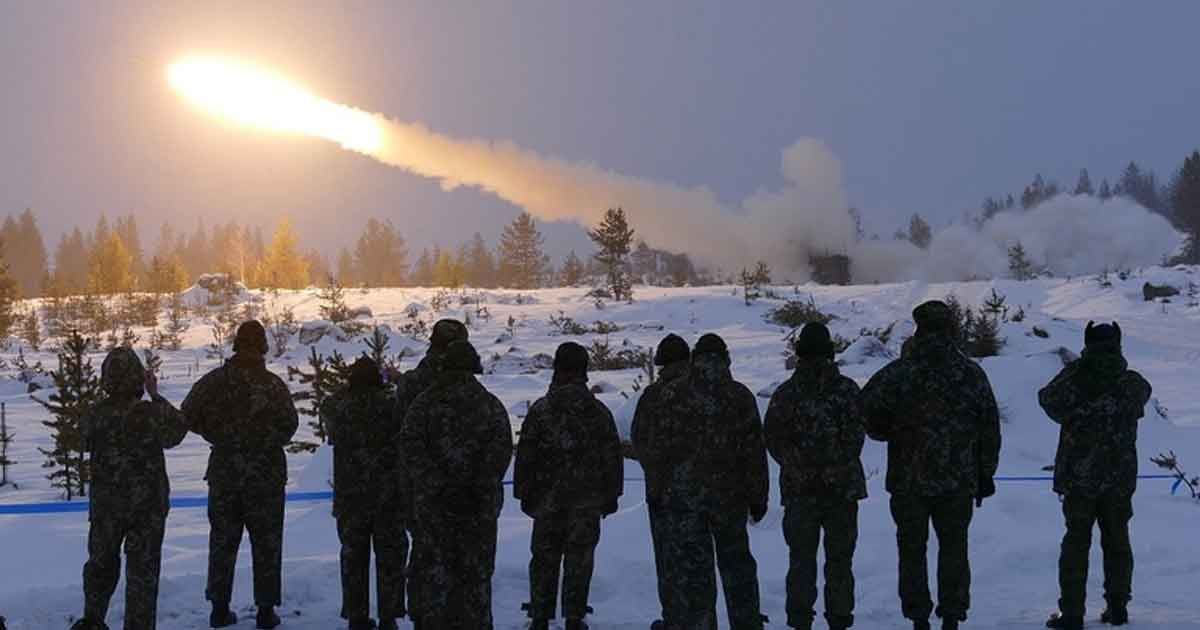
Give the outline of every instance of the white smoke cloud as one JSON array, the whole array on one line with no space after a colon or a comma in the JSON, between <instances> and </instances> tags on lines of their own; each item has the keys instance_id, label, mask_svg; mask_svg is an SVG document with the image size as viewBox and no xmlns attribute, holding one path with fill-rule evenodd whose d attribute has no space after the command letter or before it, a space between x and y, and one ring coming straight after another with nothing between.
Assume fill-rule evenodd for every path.
<instances>
[{"instance_id":1,"label":"white smoke cloud","mask_svg":"<svg viewBox=\"0 0 1200 630\"><path fill-rule=\"evenodd\" d=\"M905 242L864 242L854 249L854 278L860 281L888 281L908 279L947 281L1008 276L1008 249L1017 242L1021 242L1029 261L1057 275L1079 275L1109 269L1156 265L1179 249L1181 236L1166 219L1124 198L1115 198L1105 201L1089 196L1060 195L1027 212L1017 210L999 214L977 231L960 226L951 227L936 234L928 251L924 252Z\"/></svg>"}]
</instances>

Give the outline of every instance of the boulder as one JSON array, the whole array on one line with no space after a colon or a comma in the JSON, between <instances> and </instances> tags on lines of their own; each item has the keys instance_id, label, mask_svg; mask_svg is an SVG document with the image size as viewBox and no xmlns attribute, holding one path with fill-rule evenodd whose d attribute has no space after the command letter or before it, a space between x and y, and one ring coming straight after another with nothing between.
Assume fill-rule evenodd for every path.
<instances>
[{"instance_id":1,"label":"boulder","mask_svg":"<svg viewBox=\"0 0 1200 630\"><path fill-rule=\"evenodd\" d=\"M339 341L346 341L347 338L344 331L332 322L325 320L315 320L303 324L299 333L299 342L304 345L311 345L315 344L328 335Z\"/></svg>"},{"instance_id":2,"label":"boulder","mask_svg":"<svg viewBox=\"0 0 1200 630\"><path fill-rule=\"evenodd\" d=\"M1153 301L1162 298L1167 298L1179 295L1180 291L1178 288L1167 285L1155 285L1147 281L1143 286L1143 293L1144 301Z\"/></svg>"},{"instance_id":3,"label":"boulder","mask_svg":"<svg viewBox=\"0 0 1200 630\"><path fill-rule=\"evenodd\" d=\"M369 319L374 317L372 309L369 306L363 305L348 309L348 315L350 319Z\"/></svg>"}]
</instances>

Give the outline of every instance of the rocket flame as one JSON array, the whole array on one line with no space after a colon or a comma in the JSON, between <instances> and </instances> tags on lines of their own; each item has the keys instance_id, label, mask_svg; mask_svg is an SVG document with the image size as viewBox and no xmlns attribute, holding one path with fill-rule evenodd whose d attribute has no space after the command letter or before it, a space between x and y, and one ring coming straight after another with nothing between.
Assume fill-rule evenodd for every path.
<instances>
[{"instance_id":1,"label":"rocket flame","mask_svg":"<svg viewBox=\"0 0 1200 630\"><path fill-rule=\"evenodd\" d=\"M333 141L348 149L368 154L378 153L384 146L384 134L380 120L368 113L323 99L284 78L246 63L223 57L189 57L169 65L168 80L171 87L184 98L208 113L235 123L271 132L309 136Z\"/></svg>"}]
</instances>

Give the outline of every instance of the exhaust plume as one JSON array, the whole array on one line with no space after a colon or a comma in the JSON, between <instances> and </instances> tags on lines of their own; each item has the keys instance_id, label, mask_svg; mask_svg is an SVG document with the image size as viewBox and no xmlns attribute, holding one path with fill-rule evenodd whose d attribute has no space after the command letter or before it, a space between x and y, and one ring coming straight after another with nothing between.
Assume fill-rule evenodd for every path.
<instances>
[{"instance_id":1,"label":"exhaust plume","mask_svg":"<svg viewBox=\"0 0 1200 630\"><path fill-rule=\"evenodd\" d=\"M786 183L779 190L760 190L733 207L724 206L707 186L685 186L617 173L588 162L574 162L543 155L510 142L453 138L413 123L399 122L320 98L304 88L270 72L224 57L191 57L170 65L168 76L171 86L190 102L214 116L261 130L322 138L420 176L437 179L445 190L472 186L496 195L542 220L572 220L588 227L598 222L606 209L619 206L626 210L639 237L658 248L689 253L700 262L732 272L762 259L775 268L777 278L803 282L810 277L809 255L850 254L855 281L956 280L1004 276L1007 272L1007 248L1020 239L1032 262L1062 274L1082 273L1108 267L1154 264L1178 247L1179 237L1166 221L1125 200L1099 201L1089 197L1058 197L1029 212L1000 214L978 231L956 226L937 234L927 252L906 242L856 241L856 228L845 199L840 162L820 140L803 138L782 152L780 169Z\"/></svg>"}]
</instances>

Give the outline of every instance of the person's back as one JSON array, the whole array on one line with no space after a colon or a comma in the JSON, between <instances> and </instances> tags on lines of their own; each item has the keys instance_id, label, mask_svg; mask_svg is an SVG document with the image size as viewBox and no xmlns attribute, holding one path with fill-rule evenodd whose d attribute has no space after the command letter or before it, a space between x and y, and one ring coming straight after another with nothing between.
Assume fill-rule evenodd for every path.
<instances>
[{"instance_id":1,"label":"person's back","mask_svg":"<svg viewBox=\"0 0 1200 630\"><path fill-rule=\"evenodd\" d=\"M747 521L760 522L767 510L769 483L767 459L757 402L749 389L732 378L728 348L718 335L701 336L694 349L689 374L667 384L662 395L666 412L655 432L656 451L666 454L661 463L663 491L661 533L667 552L668 587L683 609L670 623L691 627L713 623L716 598L713 559L714 550L732 627L739 630L762 628L756 563L748 545Z\"/></svg>"},{"instance_id":2,"label":"person's back","mask_svg":"<svg viewBox=\"0 0 1200 630\"><path fill-rule=\"evenodd\" d=\"M620 440L611 412L592 394L587 385L588 353L580 344L567 342L556 350L553 380L546 395L532 405L522 425L514 470L514 496L521 501L522 510L535 520L531 544L530 582L532 630L544 630L555 616L559 577L562 568L562 610L568 630L583 630L594 563L594 550L600 539L600 520L617 510L617 501L623 490L623 463Z\"/></svg>"},{"instance_id":3,"label":"person's back","mask_svg":"<svg viewBox=\"0 0 1200 630\"><path fill-rule=\"evenodd\" d=\"M912 315L918 327L906 355L886 366L870 379L861 396L869 436L888 443L887 489L891 494L891 511L897 527L900 591L903 614L920 630L929 628L929 617L935 611L928 583L926 552L929 526L932 522L938 537L938 613L946 630L956 629L970 608L970 576L968 532L975 504L995 493L993 480L998 464L1001 441L998 407L986 375L980 366L963 355L954 342L956 324L946 303L934 301L917 306Z\"/></svg>"},{"instance_id":4,"label":"person's back","mask_svg":"<svg viewBox=\"0 0 1200 630\"><path fill-rule=\"evenodd\" d=\"M156 378L145 371L135 352L128 348L118 348L110 352L102 365L101 386L106 396L80 419L85 448L89 452L90 484L88 560L84 568L85 615L72 626L74 630L95 630L106 627L103 622L121 573L120 553L123 546L126 554L126 590L124 624L125 630L154 630L156 623L161 551L169 505L169 486L163 450L179 445L188 431L184 417L158 393ZM151 400L141 399L148 391Z\"/></svg>"},{"instance_id":5,"label":"person's back","mask_svg":"<svg viewBox=\"0 0 1200 630\"><path fill-rule=\"evenodd\" d=\"M498 518L503 500L502 479L512 457L512 434L508 416L501 402L477 381L475 375L483 372L478 355L467 341L455 341L447 347L443 369L434 380L434 384L414 400L401 428L401 446L413 486L417 530L423 532L422 600L418 623L423 627L491 628L491 578L494 571Z\"/></svg>"},{"instance_id":6,"label":"person's back","mask_svg":"<svg viewBox=\"0 0 1200 630\"><path fill-rule=\"evenodd\" d=\"M1137 483L1137 427L1153 389L1140 374L1130 369L1122 353L1120 328L1116 323L1096 326L1089 322L1085 332L1085 346L1080 359L1069 364L1039 392L1039 401L1046 414L1061 427L1054 469L1054 491L1062 496L1066 530L1062 543L1059 569L1061 613L1046 624L1050 627L1071 630L1082 628L1085 611L1088 562L1093 526L1099 525L1104 562L1106 608L1101 617L1103 622L1120 625L1128 622L1127 605L1132 593L1133 555L1128 526L1133 514L1132 499Z\"/></svg>"},{"instance_id":7,"label":"person's back","mask_svg":"<svg viewBox=\"0 0 1200 630\"><path fill-rule=\"evenodd\" d=\"M401 482L398 449L399 427L393 413L393 396L374 360L364 356L352 363L347 386L324 401L319 411L334 452L334 489L333 512L336 518L341 551L340 560L343 600L341 616L349 621L349 630L371 630L376 628L369 616L370 561L372 547L376 558L379 623L379 630L396 630L397 619L406 615L404 574L409 545L406 528L407 501Z\"/></svg>"},{"instance_id":8,"label":"person's back","mask_svg":"<svg viewBox=\"0 0 1200 630\"><path fill-rule=\"evenodd\" d=\"M287 384L267 369L265 357L268 350L265 329L255 320L240 325L234 339L234 356L199 380L192 388L181 407L193 430L213 446L205 477L209 486L210 549L207 598L212 604L211 627L227 627L238 622L230 607L238 548L244 531L249 532L253 556L255 602L258 608L257 627L270 629L281 623L273 608L281 604L284 489L287 479L287 464L284 449L298 428L298 416Z\"/></svg>"},{"instance_id":9,"label":"person's back","mask_svg":"<svg viewBox=\"0 0 1200 630\"><path fill-rule=\"evenodd\" d=\"M834 360L834 348L829 331L822 323L809 323L794 343L797 362L794 374L773 393L766 413L764 431L767 449L780 465L781 498L785 509L783 528L789 548L789 570L786 579L788 626L805 630L812 628L817 591L817 550L823 532L826 552L825 615L832 629L841 630L853 626L854 596L853 558L858 532L858 501L868 496L860 457L865 438L865 427L859 404L859 388L854 381L840 374Z\"/></svg>"}]
</instances>

